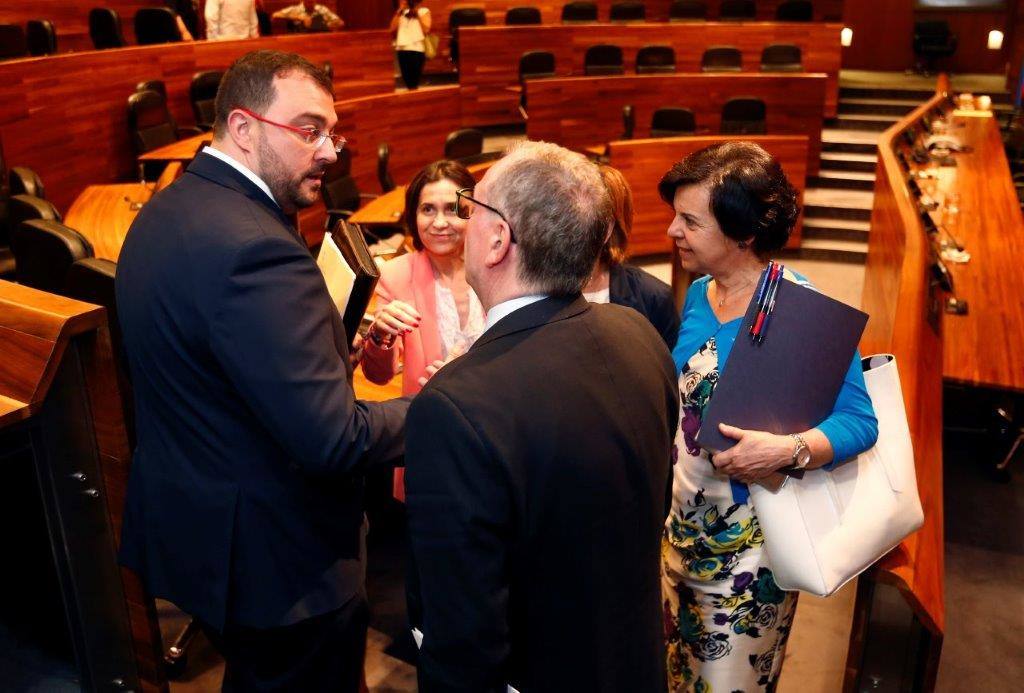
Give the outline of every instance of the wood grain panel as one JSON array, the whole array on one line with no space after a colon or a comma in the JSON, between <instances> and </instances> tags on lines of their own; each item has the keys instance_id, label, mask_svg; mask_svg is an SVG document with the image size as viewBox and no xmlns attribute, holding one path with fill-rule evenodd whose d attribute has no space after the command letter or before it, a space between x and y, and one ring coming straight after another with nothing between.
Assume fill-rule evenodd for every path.
<instances>
[{"instance_id":1,"label":"wood grain panel","mask_svg":"<svg viewBox=\"0 0 1024 693\"><path fill-rule=\"evenodd\" d=\"M362 192L381 193L376 174L377 148L380 143L387 142L391 149L390 170L395 181L407 181L423 166L433 161L443 158L444 142L448 133L460 127L459 88L454 85L345 100L336 103L339 120L338 131L347 137L352 154L352 172Z\"/></svg>"},{"instance_id":2,"label":"wood grain panel","mask_svg":"<svg viewBox=\"0 0 1024 693\"><path fill-rule=\"evenodd\" d=\"M750 95L764 100L767 106L767 133L772 135L797 134L808 136L808 173L814 175L818 171L821 146L821 116L826 80L824 76L803 74L771 75L733 73L729 74L692 74L557 78L527 82L527 96L530 112L527 130L530 139L551 141L577 149L612 139L622 132L621 110L624 105L633 104L635 111L637 138L648 135L652 112L660 106L686 106L694 111L698 127L715 134L719 131L722 105L731 98Z\"/></svg>"},{"instance_id":3,"label":"wood grain panel","mask_svg":"<svg viewBox=\"0 0 1024 693\"><path fill-rule=\"evenodd\" d=\"M336 98L350 98L394 90L392 55L388 33L379 30L276 37L238 41L203 42L127 48L0 63L0 134L9 164L29 166L37 171L46 183L48 196L64 211L87 185L135 178L137 169L127 130L126 102L139 80L162 79L167 83L170 109L181 126L194 123L187 88L194 73L208 69L226 69L232 61L251 50L272 49L297 52L317 63L330 60L334 66Z\"/></svg>"},{"instance_id":4,"label":"wood grain panel","mask_svg":"<svg viewBox=\"0 0 1024 693\"><path fill-rule=\"evenodd\" d=\"M727 141L751 141L761 145L780 162L787 176L799 193L799 201L802 206L807 171L808 151L808 138L804 136L727 136L626 140L611 142L608 147L609 164L622 172L632 188L635 214L629 249L630 254L637 255L671 252L671 245L666 232L673 215L671 208L661 199L656 186L665 173L677 162L689 154L710 145ZM802 217L789 240L788 247L799 247Z\"/></svg>"},{"instance_id":5,"label":"wood grain panel","mask_svg":"<svg viewBox=\"0 0 1024 693\"><path fill-rule=\"evenodd\" d=\"M947 323L938 304L942 297L930 287L931 242L925 233L895 154L896 139L902 130L942 101L939 94L890 128L880 137L869 245L862 304L870 317L860 346L863 354L895 353L913 442L919 495L925 512L924 526L879 562L877 574L868 574L865 579L875 578L893 583L901 590L926 628L941 637L944 630L942 448L942 386L940 365L943 351L941 331ZM940 90L948 88L943 80Z\"/></svg>"},{"instance_id":6,"label":"wood grain panel","mask_svg":"<svg viewBox=\"0 0 1024 693\"><path fill-rule=\"evenodd\" d=\"M7 2L0 9L0 24L17 24L24 25L28 20L44 19L53 22L57 35L57 49L59 53L89 51L93 50L88 28L88 13L94 7L103 6L114 10L120 15L125 41L135 44L133 18L138 9L163 5L160 1L148 0L76 0L31 0L31 2Z\"/></svg>"},{"instance_id":7,"label":"wood grain panel","mask_svg":"<svg viewBox=\"0 0 1024 693\"><path fill-rule=\"evenodd\" d=\"M706 47L713 45L734 45L742 51L744 72L759 72L761 50L770 43L791 43L801 47L805 71L826 74L824 107L817 111L818 116L834 117L837 113L841 25L817 23L710 23L692 24L565 25L532 27L472 27L460 32L462 106L464 122L473 125L519 122L518 95L508 89L518 84L518 66L521 55L528 50L546 50L555 53L557 74L561 76L582 75L586 50L594 44L609 43L622 46L627 73L635 72L636 52L646 44L665 44L674 47L678 72L700 72L701 58Z\"/></svg>"}]
</instances>

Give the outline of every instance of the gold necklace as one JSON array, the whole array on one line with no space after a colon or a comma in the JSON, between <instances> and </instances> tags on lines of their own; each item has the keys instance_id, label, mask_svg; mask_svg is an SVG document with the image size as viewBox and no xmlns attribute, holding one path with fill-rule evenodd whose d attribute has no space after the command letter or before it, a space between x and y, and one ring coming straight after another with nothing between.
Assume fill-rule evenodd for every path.
<instances>
[{"instance_id":1,"label":"gold necklace","mask_svg":"<svg viewBox=\"0 0 1024 693\"><path fill-rule=\"evenodd\" d=\"M733 290L732 294L725 298L718 298L717 308L722 308L726 302L740 293L744 289L754 283L754 279L753 278L737 289ZM720 293L720 284L716 283L716 298Z\"/></svg>"}]
</instances>

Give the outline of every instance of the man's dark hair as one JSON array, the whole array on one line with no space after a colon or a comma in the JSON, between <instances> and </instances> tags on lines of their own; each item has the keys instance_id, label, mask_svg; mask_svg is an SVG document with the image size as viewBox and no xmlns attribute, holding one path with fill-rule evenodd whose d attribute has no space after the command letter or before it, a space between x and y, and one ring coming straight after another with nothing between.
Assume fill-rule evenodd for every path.
<instances>
[{"instance_id":1,"label":"man's dark hair","mask_svg":"<svg viewBox=\"0 0 1024 693\"><path fill-rule=\"evenodd\" d=\"M786 177L779 162L759 145L748 141L719 143L694 152L677 163L665 174L658 186L660 197L672 207L676 191L681 187L706 184L710 186L710 209L725 236L737 241L751 241L754 253L765 256L784 247L799 216L798 193Z\"/></svg>"},{"instance_id":2,"label":"man's dark hair","mask_svg":"<svg viewBox=\"0 0 1024 693\"><path fill-rule=\"evenodd\" d=\"M415 250L423 250L423 245L418 230L417 219L421 193L426 185L443 180L450 180L456 185L457 189L468 188L472 189L475 185L475 180L463 164L450 160L440 160L427 165L415 175L406 190L404 218L407 229L412 238Z\"/></svg>"},{"instance_id":3,"label":"man's dark hair","mask_svg":"<svg viewBox=\"0 0 1024 693\"><path fill-rule=\"evenodd\" d=\"M214 133L216 137L222 137L226 130L228 117L233 109L241 107L261 115L270 107L276 95L273 81L275 77L284 77L296 72L306 75L327 93L334 97L333 84L324 71L300 55L270 50L262 50L249 53L236 60L225 73L216 95Z\"/></svg>"}]
</instances>

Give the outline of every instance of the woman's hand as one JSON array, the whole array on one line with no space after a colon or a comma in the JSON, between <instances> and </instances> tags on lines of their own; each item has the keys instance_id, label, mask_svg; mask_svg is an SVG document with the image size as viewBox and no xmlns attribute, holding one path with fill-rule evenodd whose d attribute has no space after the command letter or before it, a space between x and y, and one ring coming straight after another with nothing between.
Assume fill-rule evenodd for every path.
<instances>
[{"instance_id":1,"label":"woman's hand","mask_svg":"<svg viewBox=\"0 0 1024 693\"><path fill-rule=\"evenodd\" d=\"M715 468L723 473L744 483L749 483L763 479L775 472L791 464L796 442L792 437L774 434L762 431L746 430L724 424L719 424L721 434L738 442L732 448L714 455L712 459Z\"/></svg>"},{"instance_id":2,"label":"woman's hand","mask_svg":"<svg viewBox=\"0 0 1024 693\"><path fill-rule=\"evenodd\" d=\"M394 300L379 310L376 315L374 320L369 330L390 339L406 334L419 326L421 317L415 308L401 301Z\"/></svg>"}]
</instances>

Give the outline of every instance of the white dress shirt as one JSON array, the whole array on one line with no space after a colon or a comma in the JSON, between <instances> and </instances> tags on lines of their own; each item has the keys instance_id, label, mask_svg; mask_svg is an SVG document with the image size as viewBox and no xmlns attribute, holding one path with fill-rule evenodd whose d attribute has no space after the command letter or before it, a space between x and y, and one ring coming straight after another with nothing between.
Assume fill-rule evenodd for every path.
<instances>
[{"instance_id":1,"label":"white dress shirt","mask_svg":"<svg viewBox=\"0 0 1024 693\"><path fill-rule=\"evenodd\" d=\"M241 173L263 191L276 204L276 200L267 185L263 180L247 167L222 151L213 148L209 146L205 146L200 152L215 157L231 166Z\"/></svg>"},{"instance_id":2,"label":"white dress shirt","mask_svg":"<svg viewBox=\"0 0 1024 693\"><path fill-rule=\"evenodd\" d=\"M255 0L206 0L204 15L206 23L206 36L208 40L227 39L238 39L255 38L259 36L258 23L255 4Z\"/></svg>"},{"instance_id":3,"label":"white dress shirt","mask_svg":"<svg viewBox=\"0 0 1024 693\"><path fill-rule=\"evenodd\" d=\"M507 300L494 306L488 311L484 333L500 320L515 311L525 307L548 297L546 294L523 296Z\"/></svg>"}]
</instances>

